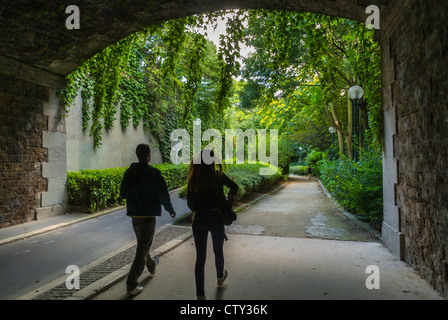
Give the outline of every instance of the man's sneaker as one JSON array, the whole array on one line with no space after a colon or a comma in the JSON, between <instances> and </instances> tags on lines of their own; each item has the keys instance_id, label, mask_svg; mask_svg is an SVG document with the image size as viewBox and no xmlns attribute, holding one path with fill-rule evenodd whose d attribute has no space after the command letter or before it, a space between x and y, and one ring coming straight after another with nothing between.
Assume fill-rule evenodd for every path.
<instances>
[{"instance_id":1,"label":"man's sneaker","mask_svg":"<svg viewBox=\"0 0 448 320\"><path fill-rule=\"evenodd\" d=\"M128 290L127 293L130 296L134 296L139 294L143 291L143 287L139 285L138 285L132 290Z\"/></svg>"},{"instance_id":2,"label":"man's sneaker","mask_svg":"<svg viewBox=\"0 0 448 320\"><path fill-rule=\"evenodd\" d=\"M157 266L159 262L159 258L160 257L156 256L154 258L153 257L154 263L152 267L148 267L148 270L152 276L153 275L156 273L156 266Z\"/></svg>"},{"instance_id":3,"label":"man's sneaker","mask_svg":"<svg viewBox=\"0 0 448 320\"><path fill-rule=\"evenodd\" d=\"M227 269L226 271L224 268L223 272L223 276L221 278L217 278L217 284L218 286L222 286L228 275Z\"/></svg>"}]
</instances>

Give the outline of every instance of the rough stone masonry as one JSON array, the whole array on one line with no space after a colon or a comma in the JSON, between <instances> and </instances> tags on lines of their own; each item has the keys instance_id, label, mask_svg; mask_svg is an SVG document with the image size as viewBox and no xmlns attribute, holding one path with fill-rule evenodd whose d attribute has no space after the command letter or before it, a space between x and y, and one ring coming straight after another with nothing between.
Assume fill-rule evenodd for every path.
<instances>
[{"instance_id":1,"label":"rough stone masonry","mask_svg":"<svg viewBox=\"0 0 448 320\"><path fill-rule=\"evenodd\" d=\"M47 117L43 115L43 103L48 100L48 88L2 75L0 79L0 185L0 227L21 223L35 219L35 209L40 206L40 194L47 190L47 181L42 176L42 164L48 160L48 151L42 145L42 132L47 130L48 124Z\"/></svg>"},{"instance_id":2,"label":"rough stone masonry","mask_svg":"<svg viewBox=\"0 0 448 320\"><path fill-rule=\"evenodd\" d=\"M385 211L383 235L387 237L391 234L389 230L395 229L401 258L417 270L439 291L448 297L448 110L447 96L448 88L448 26L447 22L448 8L446 1L407 1L394 1L385 13L385 22L380 34L380 42L382 46L383 104L385 115L385 135L393 138L389 147L386 142L384 162L389 168L383 172L385 186L388 182L388 174L394 165L396 174L388 193L385 192ZM395 209L396 215L391 214Z\"/></svg>"}]
</instances>

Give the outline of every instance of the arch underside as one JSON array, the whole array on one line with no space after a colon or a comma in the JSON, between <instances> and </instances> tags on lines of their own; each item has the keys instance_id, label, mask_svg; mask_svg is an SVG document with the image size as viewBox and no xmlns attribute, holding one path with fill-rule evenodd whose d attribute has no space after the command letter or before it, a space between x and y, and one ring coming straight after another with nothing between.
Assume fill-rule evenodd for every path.
<instances>
[{"instance_id":1,"label":"arch underside","mask_svg":"<svg viewBox=\"0 0 448 320\"><path fill-rule=\"evenodd\" d=\"M2 9L0 23L0 56L45 70L63 77L68 74L84 61L111 44L154 23L192 15L226 9L269 9L292 10L325 14L361 21L366 19L365 7L372 4L386 5L389 0L292 0L288 1L272 0L227 0L217 1L207 0L145 1L141 0L135 1L84 0L78 5L80 13L80 29L74 29L70 30L65 27L65 22L69 15L64 10L74 1L38 0L30 1L26 6L22 2L5 1L1 0Z\"/></svg>"}]
</instances>

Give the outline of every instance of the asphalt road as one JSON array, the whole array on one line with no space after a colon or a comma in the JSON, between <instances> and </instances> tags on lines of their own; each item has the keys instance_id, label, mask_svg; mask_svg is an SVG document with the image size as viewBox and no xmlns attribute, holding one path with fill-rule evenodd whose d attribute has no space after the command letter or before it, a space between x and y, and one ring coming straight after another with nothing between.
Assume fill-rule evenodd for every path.
<instances>
[{"instance_id":1,"label":"asphalt road","mask_svg":"<svg viewBox=\"0 0 448 320\"><path fill-rule=\"evenodd\" d=\"M65 275L66 267L70 265L75 265L81 268L132 242L135 238L130 219L126 214L127 210L123 209L46 233L0 246L0 300L14 299ZM185 201L178 198L176 193L172 193L171 198L178 217L190 211ZM162 216L157 218L156 229L172 221L168 212L163 209Z\"/></svg>"}]
</instances>

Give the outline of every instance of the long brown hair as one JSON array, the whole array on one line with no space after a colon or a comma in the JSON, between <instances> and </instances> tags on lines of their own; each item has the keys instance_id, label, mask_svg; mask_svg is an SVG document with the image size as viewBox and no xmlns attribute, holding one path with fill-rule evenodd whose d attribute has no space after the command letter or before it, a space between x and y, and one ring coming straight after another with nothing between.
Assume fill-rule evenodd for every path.
<instances>
[{"instance_id":1,"label":"long brown hair","mask_svg":"<svg viewBox=\"0 0 448 320\"><path fill-rule=\"evenodd\" d=\"M195 156L192 160L189 167L188 176L188 191L194 193L198 193L212 189L217 190L218 186L218 180L222 172L222 164L216 163L216 159L212 150L204 149L200 154ZM212 158L213 156L213 162L210 164L206 164L204 161L204 153L208 156L208 152ZM200 157L200 164L199 161L198 157Z\"/></svg>"}]
</instances>

